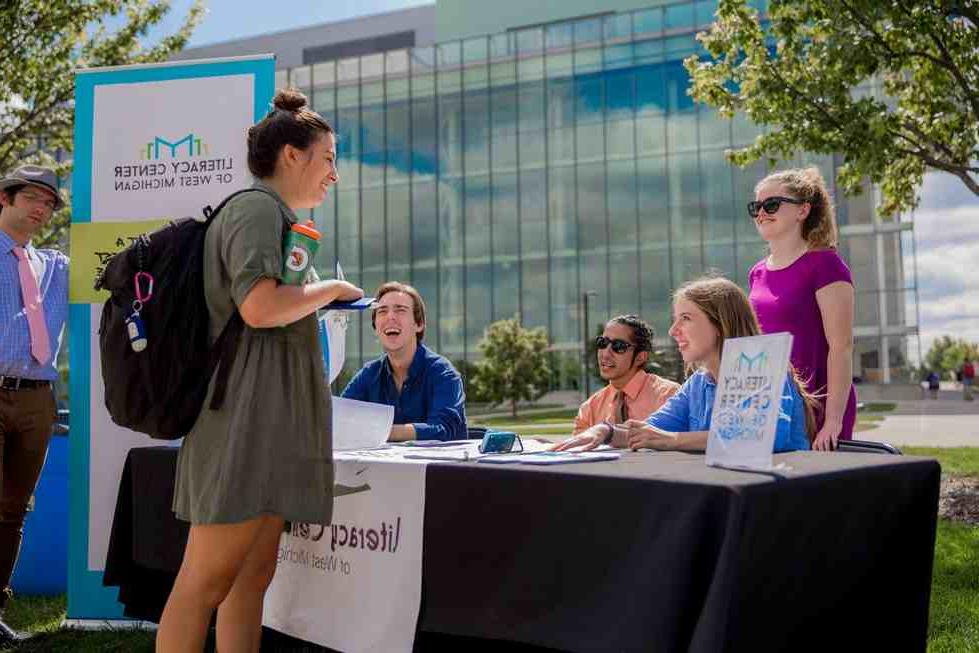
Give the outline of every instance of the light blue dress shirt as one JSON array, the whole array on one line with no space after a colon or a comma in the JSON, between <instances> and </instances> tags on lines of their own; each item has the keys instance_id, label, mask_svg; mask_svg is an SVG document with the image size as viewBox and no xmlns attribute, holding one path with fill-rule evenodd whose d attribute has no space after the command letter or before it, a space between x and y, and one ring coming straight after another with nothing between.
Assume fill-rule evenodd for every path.
<instances>
[{"instance_id":1,"label":"light blue dress shirt","mask_svg":"<svg viewBox=\"0 0 979 653\"><path fill-rule=\"evenodd\" d=\"M647 419L647 423L662 430L676 432L709 431L716 389L716 383L705 370L699 370L688 378L679 391ZM783 389L774 445L774 453L810 449L809 440L806 430L805 407L802 399L794 383L787 377Z\"/></svg>"},{"instance_id":2,"label":"light blue dress shirt","mask_svg":"<svg viewBox=\"0 0 979 653\"><path fill-rule=\"evenodd\" d=\"M13 250L17 243L4 231L0 229L0 375L38 380L57 381L56 360L68 311L68 257L56 250L46 249L35 249L29 242L25 248L38 282L50 343L51 359L43 365L38 364L31 354L29 329L21 289L17 258Z\"/></svg>"}]
</instances>

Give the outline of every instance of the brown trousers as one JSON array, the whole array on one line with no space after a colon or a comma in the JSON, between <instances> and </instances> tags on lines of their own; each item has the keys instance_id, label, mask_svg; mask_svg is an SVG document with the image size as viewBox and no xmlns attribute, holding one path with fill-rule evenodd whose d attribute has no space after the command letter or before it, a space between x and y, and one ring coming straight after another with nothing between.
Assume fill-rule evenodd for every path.
<instances>
[{"instance_id":1,"label":"brown trousers","mask_svg":"<svg viewBox=\"0 0 979 653\"><path fill-rule=\"evenodd\" d=\"M0 389L0 479L3 483L0 498L0 610L4 608L10 593L9 584L21 545L26 514L33 506L33 495L46 457L48 445L56 417L56 406L50 386L12 391Z\"/></svg>"}]
</instances>

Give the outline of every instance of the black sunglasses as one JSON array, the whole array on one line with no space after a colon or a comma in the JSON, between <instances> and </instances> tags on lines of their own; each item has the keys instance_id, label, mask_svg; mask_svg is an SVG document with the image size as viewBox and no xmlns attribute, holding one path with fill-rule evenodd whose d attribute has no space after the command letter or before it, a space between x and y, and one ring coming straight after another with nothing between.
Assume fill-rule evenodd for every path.
<instances>
[{"instance_id":1,"label":"black sunglasses","mask_svg":"<svg viewBox=\"0 0 979 653\"><path fill-rule=\"evenodd\" d=\"M611 345L612 351L618 354L621 354L634 347L635 345L624 340L618 339L610 339L604 336L598 336L595 341L595 345L598 350L603 350Z\"/></svg>"},{"instance_id":2,"label":"black sunglasses","mask_svg":"<svg viewBox=\"0 0 979 653\"><path fill-rule=\"evenodd\" d=\"M747 206L749 215L753 218L757 218L759 214L760 210L764 210L767 214L771 215L777 212L783 202L799 205L807 203L804 201L782 196L773 196L760 201L754 201L748 202Z\"/></svg>"}]
</instances>

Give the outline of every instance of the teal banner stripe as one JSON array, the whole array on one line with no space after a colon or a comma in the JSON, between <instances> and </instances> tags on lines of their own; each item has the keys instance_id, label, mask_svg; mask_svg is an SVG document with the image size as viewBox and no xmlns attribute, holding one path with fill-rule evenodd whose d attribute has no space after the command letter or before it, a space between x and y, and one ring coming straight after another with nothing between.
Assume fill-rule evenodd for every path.
<instances>
[{"instance_id":1,"label":"teal banner stripe","mask_svg":"<svg viewBox=\"0 0 979 653\"><path fill-rule=\"evenodd\" d=\"M115 619L123 616L122 606L117 601L118 589L102 587L102 573L88 570L90 434L90 404L89 377L91 366L90 346L91 330L91 304L71 304L69 308L69 323L71 327L69 336L70 370L82 370L80 374L71 374L69 380L71 403L71 432L69 440L69 554L68 585L68 616L73 619L86 618Z\"/></svg>"},{"instance_id":2,"label":"teal banner stripe","mask_svg":"<svg viewBox=\"0 0 979 653\"><path fill-rule=\"evenodd\" d=\"M90 376L93 364L91 346L92 327L91 304L70 304L69 315L71 436L69 450L70 517L69 522L68 619L119 619L124 610L117 600L118 589L102 587L102 572L88 570L90 438ZM266 115L274 90L274 58L259 59L98 71L80 71L76 76L75 87L74 166L72 185L73 223L91 222L92 165L95 87L101 84L120 84L245 74L254 75L254 114L256 122Z\"/></svg>"}]
</instances>

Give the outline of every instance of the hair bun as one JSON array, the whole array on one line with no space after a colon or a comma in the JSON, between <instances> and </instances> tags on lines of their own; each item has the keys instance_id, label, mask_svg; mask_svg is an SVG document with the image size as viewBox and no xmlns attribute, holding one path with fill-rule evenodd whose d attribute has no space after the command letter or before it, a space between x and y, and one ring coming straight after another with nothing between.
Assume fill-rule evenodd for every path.
<instances>
[{"instance_id":1,"label":"hair bun","mask_svg":"<svg viewBox=\"0 0 979 653\"><path fill-rule=\"evenodd\" d=\"M306 96L295 88L280 89L273 98L273 104L276 109L295 112L307 106L307 100Z\"/></svg>"},{"instance_id":2,"label":"hair bun","mask_svg":"<svg viewBox=\"0 0 979 653\"><path fill-rule=\"evenodd\" d=\"M816 166L810 166L800 170L800 176L810 183L821 185L826 185L821 170Z\"/></svg>"}]
</instances>

